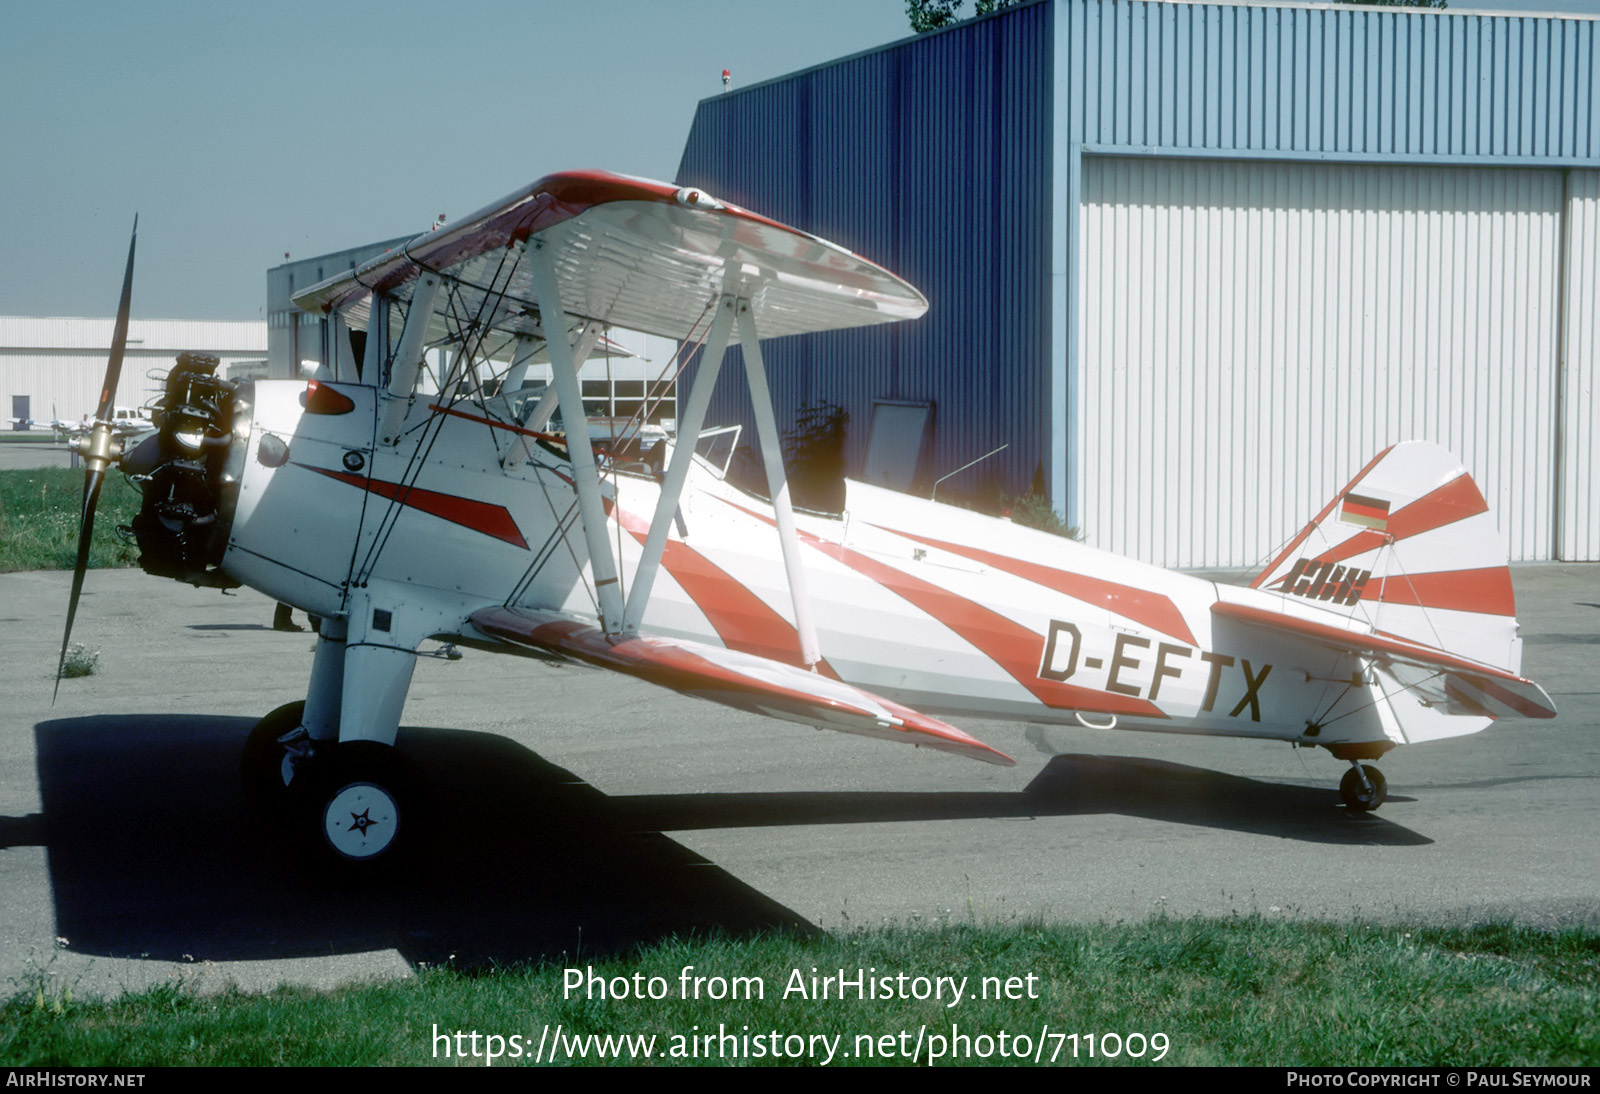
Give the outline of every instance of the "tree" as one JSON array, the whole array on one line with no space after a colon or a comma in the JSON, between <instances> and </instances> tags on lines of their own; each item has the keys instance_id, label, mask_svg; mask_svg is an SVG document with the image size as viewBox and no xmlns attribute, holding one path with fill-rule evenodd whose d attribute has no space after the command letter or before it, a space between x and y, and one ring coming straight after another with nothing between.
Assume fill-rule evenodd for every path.
<instances>
[{"instance_id":1,"label":"tree","mask_svg":"<svg viewBox=\"0 0 1600 1094\"><path fill-rule=\"evenodd\" d=\"M907 0L907 13L912 29L918 33L924 33L952 25L964 19L980 16L1020 3L1022 0L973 0L973 10L971 16L963 15L962 10L966 5L966 0Z\"/></svg>"},{"instance_id":2,"label":"tree","mask_svg":"<svg viewBox=\"0 0 1600 1094\"><path fill-rule=\"evenodd\" d=\"M800 407L793 428L784 432L782 440L782 455L795 506L817 512L842 513L845 500L845 468L844 451L849 415L844 408L824 399Z\"/></svg>"},{"instance_id":3,"label":"tree","mask_svg":"<svg viewBox=\"0 0 1600 1094\"><path fill-rule=\"evenodd\" d=\"M1022 0L973 0L971 16L962 13L967 0L907 0L907 14L912 29L919 34L953 25L965 19L984 15L1020 3ZM1447 8L1447 0L1345 0L1351 3L1381 7L1406 7L1443 10Z\"/></svg>"}]
</instances>

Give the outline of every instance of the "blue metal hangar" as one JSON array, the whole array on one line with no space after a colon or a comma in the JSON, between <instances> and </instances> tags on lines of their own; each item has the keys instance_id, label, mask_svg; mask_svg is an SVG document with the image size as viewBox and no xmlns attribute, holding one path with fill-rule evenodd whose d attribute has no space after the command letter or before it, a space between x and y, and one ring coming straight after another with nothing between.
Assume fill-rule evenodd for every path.
<instances>
[{"instance_id":1,"label":"blue metal hangar","mask_svg":"<svg viewBox=\"0 0 1600 1094\"><path fill-rule=\"evenodd\" d=\"M906 276L932 300L918 323L774 342L769 359L780 416L826 398L851 412L848 460L859 475L875 407L931 404L933 429L918 474L923 486L1004 443L1009 447L940 489L1043 489L1090 544L1169 566L1249 566L1287 539L1384 446L1417 436L1443 443L1465 460L1495 510L1514 559L1600 560L1600 82L1600 19L1301 4L1208 4L1163 0L1042 0L700 102L681 163L679 181L828 237ZM728 421L747 413L728 384L716 409Z\"/></svg>"}]
</instances>

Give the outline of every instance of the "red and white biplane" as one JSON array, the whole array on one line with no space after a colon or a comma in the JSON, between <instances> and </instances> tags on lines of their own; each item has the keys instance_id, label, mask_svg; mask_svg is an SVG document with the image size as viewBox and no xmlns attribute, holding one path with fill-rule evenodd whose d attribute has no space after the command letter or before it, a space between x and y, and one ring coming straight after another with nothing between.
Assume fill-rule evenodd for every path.
<instances>
[{"instance_id":1,"label":"red and white biplane","mask_svg":"<svg viewBox=\"0 0 1600 1094\"><path fill-rule=\"evenodd\" d=\"M297 295L295 303L330 320L339 352L310 382L225 382L207 357L181 356L156 414L159 433L123 455L106 420L125 337L133 248L99 423L85 442L84 550L103 473L118 462L145 495L134 529L146 571L199 585L249 585L322 618L306 697L263 718L244 749L245 780L257 802L290 807L312 843L337 861L377 862L406 837L412 780L393 746L419 646L431 639L591 663L750 711L1009 764L1010 759L940 718L965 716L1263 738L1321 747L1351 764L1340 789L1352 810L1376 809L1386 791L1372 760L1395 746L1480 731L1498 717L1552 717L1550 697L1523 676L1506 553L1481 493L1456 460L1430 443L1399 444L1376 457L1247 588L1173 573L955 507L851 482L842 517L793 511L761 351L761 339L918 318L928 304L907 282L840 247L688 188L597 173L552 175L473 215ZM596 454L587 430L578 367L611 325L704 346L675 433L653 466ZM695 451L725 350L738 340L771 501L736 488ZM444 346L454 362L436 392L417 384L424 353ZM548 363L553 381L538 399L515 399L532 364ZM66 623L69 636L85 565L81 552Z\"/></svg>"}]
</instances>

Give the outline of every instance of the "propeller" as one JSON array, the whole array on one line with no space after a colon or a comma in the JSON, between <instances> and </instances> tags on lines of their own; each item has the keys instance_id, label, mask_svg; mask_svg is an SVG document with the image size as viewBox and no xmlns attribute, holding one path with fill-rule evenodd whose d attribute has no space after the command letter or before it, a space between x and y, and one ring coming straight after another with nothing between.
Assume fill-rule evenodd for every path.
<instances>
[{"instance_id":1,"label":"propeller","mask_svg":"<svg viewBox=\"0 0 1600 1094\"><path fill-rule=\"evenodd\" d=\"M105 475L109 467L121 458L121 447L115 438L113 425L114 399L119 382L127 340L138 219L136 214L131 236L123 285L103 387L92 427L87 435L74 442L86 465L78 546L64 633L52 702L58 694L73 625L89 556L96 509Z\"/></svg>"}]
</instances>

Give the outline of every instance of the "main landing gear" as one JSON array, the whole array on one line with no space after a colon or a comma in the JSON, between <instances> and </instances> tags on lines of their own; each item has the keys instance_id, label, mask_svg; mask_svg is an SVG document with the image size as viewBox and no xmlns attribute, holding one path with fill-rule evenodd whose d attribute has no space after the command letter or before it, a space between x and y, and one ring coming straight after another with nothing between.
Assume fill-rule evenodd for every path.
<instances>
[{"instance_id":1,"label":"main landing gear","mask_svg":"<svg viewBox=\"0 0 1600 1094\"><path fill-rule=\"evenodd\" d=\"M274 710L254 726L241 754L241 771L246 797L254 811L272 824L286 827L295 846L315 865L363 873L395 861L419 825L420 796L414 771L394 747L369 741L314 741L303 727L304 702L294 702Z\"/></svg>"},{"instance_id":2,"label":"main landing gear","mask_svg":"<svg viewBox=\"0 0 1600 1094\"><path fill-rule=\"evenodd\" d=\"M1385 778L1377 768L1362 761L1379 759L1395 746L1391 741L1359 741L1322 744L1336 759L1347 761L1351 766L1340 782L1340 794L1350 813L1362 813L1376 810L1387 798L1387 786Z\"/></svg>"},{"instance_id":3,"label":"main landing gear","mask_svg":"<svg viewBox=\"0 0 1600 1094\"><path fill-rule=\"evenodd\" d=\"M1348 809L1354 812L1366 812L1375 810L1387 799L1386 779L1377 768L1351 760L1351 770L1347 771L1340 783L1340 793Z\"/></svg>"}]
</instances>

